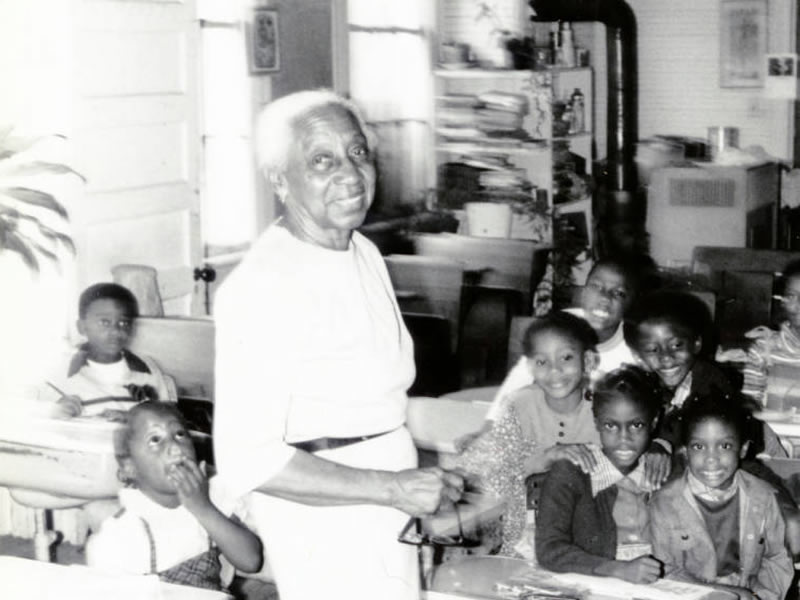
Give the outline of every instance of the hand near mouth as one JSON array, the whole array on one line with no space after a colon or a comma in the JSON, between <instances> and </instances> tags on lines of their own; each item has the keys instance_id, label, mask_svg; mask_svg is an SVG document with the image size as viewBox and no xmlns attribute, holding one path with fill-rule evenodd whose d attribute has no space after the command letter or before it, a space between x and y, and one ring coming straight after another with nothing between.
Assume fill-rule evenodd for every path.
<instances>
[{"instance_id":1,"label":"hand near mouth","mask_svg":"<svg viewBox=\"0 0 800 600\"><path fill-rule=\"evenodd\" d=\"M188 459L183 460L168 467L167 476L174 485L180 502L193 514L212 506L209 497L209 487L207 478L205 474L206 467L205 460L198 465L194 460Z\"/></svg>"}]
</instances>

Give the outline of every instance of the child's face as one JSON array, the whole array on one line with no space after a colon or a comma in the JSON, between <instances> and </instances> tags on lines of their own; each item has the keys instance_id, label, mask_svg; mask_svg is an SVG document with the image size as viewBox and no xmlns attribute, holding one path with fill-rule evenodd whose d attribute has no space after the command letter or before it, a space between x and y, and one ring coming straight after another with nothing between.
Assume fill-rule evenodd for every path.
<instances>
[{"instance_id":1,"label":"child's face","mask_svg":"<svg viewBox=\"0 0 800 600\"><path fill-rule=\"evenodd\" d=\"M528 358L529 367L537 384L542 388L549 399L563 399L575 394L580 394L587 369L592 360L591 353L585 351L582 345L577 341L556 331L544 329L535 334L532 345L532 354Z\"/></svg>"},{"instance_id":2,"label":"child's face","mask_svg":"<svg viewBox=\"0 0 800 600\"><path fill-rule=\"evenodd\" d=\"M631 300L632 291L623 274L611 266L602 266L595 269L588 278L581 295L581 307L585 312L585 318L597 333L601 342L611 337L618 327Z\"/></svg>"},{"instance_id":3,"label":"child's face","mask_svg":"<svg viewBox=\"0 0 800 600\"><path fill-rule=\"evenodd\" d=\"M664 320L649 320L641 323L637 328L636 352L650 370L656 373L665 385L671 389L676 388L685 378L693 366L702 345L702 340L685 329Z\"/></svg>"},{"instance_id":4,"label":"child's face","mask_svg":"<svg viewBox=\"0 0 800 600\"><path fill-rule=\"evenodd\" d=\"M688 467L692 474L700 481L710 488L719 489L725 489L729 487L733 479L741 458L746 450L742 445L737 432L728 424L716 418L707 418L694 425L687 442Z\"/></svg>"},{"instance_id":5,"label":"child's face","mask_svg":"<svg viewBox=\"0 0 800 600\"><path fill-rule=\"evenodd\" d=\"M786 283L782 298L782 307L785 315L791 326L795 331L800 332L800 277L791 277Z\"/></svg>"},{"instance_id":6,"label":"child's face","mask_svg":"<svg viewBox=\"0 0 800 600\"><path fill-rule=\"evenodd\" d=\"M132 429L129 445L130 455L123 466L129 479L133 480L144 494L155 500L173 498L176 494L176 488L169 475L183 463L196 461L195 449L189 433L179 419L173 415L161 414L149 411L144 411L137 414L130 425Z\"/></svg>"},{"instance_id":7,"label":"child's face","mask_svg":"<svg viewBox=\"0 0 800 600\"><path fill-rule=\"evenodd\" d=\"M641 455L645 452L649 444L653 423L642 407L625 395L620 393L605 403L595 418L595 425L600 435L601 445L604 453L622 474L626 474L635 468Z\"/></svg>"},{"instance_id":8,"label":"child's face","mask_svg":"<svg viewBox=\"0 0 800 600\"><path fill-rule=\"evenodd\" d=\"M108 298L102 298L94 301L88 306L85 317L77 322L78 331L87 338L91 358L96 361L105 363L114 362L120 359L122 352L126 347L130 338L133 319L124 303Z\"/></svg>"}]
</instances>

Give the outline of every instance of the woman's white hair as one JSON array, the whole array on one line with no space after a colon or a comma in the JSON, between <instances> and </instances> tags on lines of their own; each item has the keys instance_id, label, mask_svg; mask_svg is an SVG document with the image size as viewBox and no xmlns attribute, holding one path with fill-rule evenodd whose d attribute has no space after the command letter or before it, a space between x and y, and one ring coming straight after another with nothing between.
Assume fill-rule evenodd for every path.
<instances>
[{"instance_id":1,"label":"woman's white hair","mask_svg":"<svg viewBox=\"0 0 800 600\"><path fill-rule=\"evenodd\" d=\"M255 147L258 167L267 173L280 173L285 171L287 165L290 146L295 136L295 127L298 120L313 110L323 107L340 107L352 114L366 138L371 149L376 145L374 136L366 124L357 105L351 101L328 89L318 89L297 92L280 98L270 103L261 112L257 119Z\"/></svg>"}]
</instances>

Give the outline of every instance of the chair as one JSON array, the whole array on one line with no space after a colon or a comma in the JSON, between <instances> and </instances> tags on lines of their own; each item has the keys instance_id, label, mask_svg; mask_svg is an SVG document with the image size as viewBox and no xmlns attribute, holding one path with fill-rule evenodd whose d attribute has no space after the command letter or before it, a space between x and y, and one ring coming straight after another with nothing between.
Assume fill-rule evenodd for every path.
<instances>
[{"instance_id":1,"label":"chair","mask_svg":"<svg viewBox=\"0 0 800 600\"><path fill-rule=\"evenodd\" d=\"M759 325L775 325L776 312L773 303L773 297L776 278L790 261L800 258L800 253L786 251L740 248L698 246L693 249L691 270L694 275L703 278L709 287L717 293L715 320L722 344L740 343L745 332Z\"/></svg>"},{"instance_id":2,"label":"chair","mask_svg":"<svg viewBox=\"0 0 800 600\"><path fill-rule=\"evenodd\" d=\"M160 317L164 316L164 309L157 278L157 270L151 266L135 264L119 264L111 268L113 281L129 289L137 299L139 314L143 316Z\"/></svg>"},{"instance_id":3,"label":"chair","mask_svg":"<svg viewBox=\"0 0 800 600\"><path fill-rule=\"evenodd\" d=\"M450 324L450 350L455 353L459 340L462 286L464 277L464 268L462 264L447 258L410 255L389 255L384 258L402 313L417 313L443 316Z\"/></svg>"},{"instance_id":4,"label":"chair","mask_svg":"<svg viewBox=\"0 0 800 600\"><path fill-rule=\"evenodd\" d=\"M531 314L533 294L545 271L550 247L527 240L495 238L487 238L447 233L417 233L412 236L416 255L446 257L463 263L466 270L477 275L474 285L481 287L515 290L521 295L523 314Z\"/></svg>"}]
</instances>

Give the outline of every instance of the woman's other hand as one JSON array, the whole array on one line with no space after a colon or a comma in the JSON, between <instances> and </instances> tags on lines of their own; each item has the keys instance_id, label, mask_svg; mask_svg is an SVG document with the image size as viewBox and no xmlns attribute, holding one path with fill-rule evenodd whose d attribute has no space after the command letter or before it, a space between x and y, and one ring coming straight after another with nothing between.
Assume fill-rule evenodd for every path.
<instances>
[{"instance_id":1,"label":"woman's other hand","mask_svg":"<svg viewBox=\"0 0 800 600\"><path fill-rule=\"evenodd\" d=\"M579 468L585 473L591 473L596 466L596 459L587 445L583 444L556 444L545 451L546 461L548 467L558 460L567 460Z\"/></svg>"},{"instance_id":2,"label":"woman's other hand","mask_svg":"<svg viewBox=\"0 0 800 600\"><path fill-rule=\"evenodd\" d=\"M443 502L456 502L462 497L464 486L464 479L456 473L445 471L437 466L421 469L411 469L398 472L394 475L391 505L400 510L412 516L419 517L430 515L437 511Z\"/></svg>"},{"instance_id":3,"label":"woman's other hand","mask_svg":"<svg viewBox=\"0 0 800 600\"><path fill-rule=\"evenodd\" d=\"M71 418L79 416L82 412L82 402L80 397L76 395L65 395L60 397L56 404L53 417L58 418Z\"/></svg>"}]
</instances>

